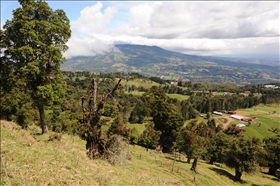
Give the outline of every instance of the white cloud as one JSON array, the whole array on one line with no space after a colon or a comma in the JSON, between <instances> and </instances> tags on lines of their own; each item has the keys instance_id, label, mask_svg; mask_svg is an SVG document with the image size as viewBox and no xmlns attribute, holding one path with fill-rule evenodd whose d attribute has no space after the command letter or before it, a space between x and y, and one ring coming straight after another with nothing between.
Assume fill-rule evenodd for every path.
<instances>
[{"instance_id":1,"label":"white cloud","mask_svg":"<svg viewBox=\"0 0 280 186\"><path fill-rule=\"evenodd\" d=\"M92 56L98 54L102 54L102 53L110 51L111 47L106 43L97 37L95 37L95 33L107 33L106 26L112 19L117 11L117 8L113 7L107 7L104 12L101 12L102 4L99 2L89 7L85 7L80 13L80 16L78 20L71 23L72 36L68 42L69 49L64 55L69 58L76 56Z\"/></svg>"},{"instance_id":2,"label":"white cloud","mask_svg":"<svg viewBox=\"0 0 280 186\"><path fill-rule=\"evenodd\" d=\"M130 14L131 28L144 29L148 29L151 27L150 23L150 19L153 14L154 14L155 10L157 10L158 6L162 5L162 3L160 2L154 2L150 3L146 3L140 4L131 8L130 10Z\"/></svg>"},{"instance_id":3,"label":"white cloud","mask_svg":"<svg viewBox=\"0 0 280 186\"><path fill-rule=\"evenodd\" d=\"M219 2L183 2L156 2L113 2L102 11L103 3L99 2L89 7L84 8L81 12L80 18L71 24L73 34L68 44L70 49L64 56L71 57L77 55L93 55L111 50L112 45L116 43L124 43L154 45L167 49L191 54L208 55L223 54L250 53L275 54L279 53L279 2L229 2L225 1ZM109 4L108 2L103 4Z\"/></svg>"},{"instance_id":4,"label":"white cloud","mask_svg":"<svg viewBox=\"0 0 280 186\"><path fill-rule=\"evenodd\" d=\"M105 28L106 24L109 24L114 15L117 11L117 9L113 7L107 7L104 12L105 13L101 13L102 3L98 2L98 3L90 7L87 7L83 9L80 13L80 18L76 21L71 24L72 28L87 35L90 34L87 32L96 33L105 31Z\"/></svg>"}]
</instances>

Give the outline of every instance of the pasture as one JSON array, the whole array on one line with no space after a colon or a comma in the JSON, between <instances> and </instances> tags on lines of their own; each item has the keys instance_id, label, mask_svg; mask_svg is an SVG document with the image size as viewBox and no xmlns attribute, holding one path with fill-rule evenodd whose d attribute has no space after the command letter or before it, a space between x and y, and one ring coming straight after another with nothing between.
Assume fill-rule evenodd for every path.
<instances>
[{"instance_id":1,"label":"pasture","mask_svg":"<svg viewBox=\"0 0 280 186\"><path fill-rule=\"evenodd\" d=\"M250 125L248 122L244 122L247 126L245 130L244 134L248 136L254 136L262 138L276 135L277 133L272 131L276 129L278 129L279 133L277 134L280 134L280 104L276 104L266 105L260 104L260 105L245 109L238 109L237 112L239 114L250 117L255 118Z\"/></svg>"}]
</instances>

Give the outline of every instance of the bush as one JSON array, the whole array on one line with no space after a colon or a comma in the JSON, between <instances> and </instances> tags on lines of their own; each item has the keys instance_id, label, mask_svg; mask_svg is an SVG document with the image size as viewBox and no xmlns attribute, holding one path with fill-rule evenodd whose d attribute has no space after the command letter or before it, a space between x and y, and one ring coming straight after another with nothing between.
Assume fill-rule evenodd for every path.
<instances>
[{"instance_id":1,"label":"bush","mask_svg":"<svg viewBox=\"0 0 280 186\"><path fill-rule=\"evenodd\" d=\"M131 159L131 155L129 151L129 145L127 139L124 138L124 137L117 135L113 135L109 140L106 145L107 147L107 149L104 154L103 157L105 159L111 164L114 165L126 165L126 160L130 160Z\"/></svg>"}]
</instances>

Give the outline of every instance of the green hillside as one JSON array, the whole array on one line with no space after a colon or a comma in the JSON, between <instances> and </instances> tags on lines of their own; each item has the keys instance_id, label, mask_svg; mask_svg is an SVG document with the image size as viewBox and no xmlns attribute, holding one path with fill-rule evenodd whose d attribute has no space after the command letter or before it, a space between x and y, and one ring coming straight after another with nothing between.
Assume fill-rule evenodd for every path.
<instances>
[{"instance_id":1,"label":"green hillside","mask_svg":"<svg viewBox=\"0 0 280 186\"><path fill-rule=\"evenodd\" d=\"M198 162L198 170L200 174L196 174L190 170L191 164L186 163L185 157L181 156L180 160L176 161L172 172L173 158L170 154L165 154L157 153L152 150L147 151L141 147L137 146L127 146L127 150L131 153L133 159L124 161L121 166L113 166L102 160L89 160L85 153L85 142L74 136L63 134L61 140L49 140L56 133L52 133L41 135L37 135L33 132L40 132L36 126L31 126L28 131L21 129L14 123L1 120L1 159L2 163L1 176L1 185L26 185L30 186L35 185L121 185L170 185L186 185L190 186L194 185L221 186L227 185L236 186L240 185L249 186L265 186L275 186L280 183L274 177L261 173L256 173L252 175L245 174L242 182L237 182L233 181L234 170L230 169L223 165L218 164L210 165L202 161ZM261 170L266 171L266 169Z\"/></svg>"}]
</instances>

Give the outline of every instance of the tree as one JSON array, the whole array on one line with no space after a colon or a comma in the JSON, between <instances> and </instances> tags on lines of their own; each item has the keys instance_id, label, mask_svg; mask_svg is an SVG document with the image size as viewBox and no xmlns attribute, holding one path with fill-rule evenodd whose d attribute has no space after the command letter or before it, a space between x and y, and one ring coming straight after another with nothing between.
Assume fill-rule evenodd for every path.
<instances>
[{"instance_id":1,"label":"tree","mask_svg":"<svg viewBox=\"0 0 280 186\"><path fill-rule=\"evenodd\" d=\"M221 132L218 132L215 137L210 139L208 142L208 144L206 146L207 153L206 154L208 160L209 158L209 163L212 164L216 162L220 162L220 163L224 162L226 155L226 153L230 143L231 138L230 140L229 136Z\"/></svg>"},{"instance_id":2,"label":"tree","mask_svg":"<svg viewBox=\"0 0 280 186\"><path fill-rule=\"evenodd\" d=\"M137 123L142 124L144 122L144 118L149 115L151 111L149 109L141 99L140 98L137 102L137 103L130 115L129 120L129 122L133 123Z\"/></svg>"},{"instance_id":3,"label":"tree","mask_svg":"<svg viewBox=\"0 0 280 186\"><path fill-rule=\"evenodd\" d=\"M228 167L235 168L235 177L237 181L241 180L242 173L245 172L250 173L256 171L258 166L257 163L258 157L261 153L261 144L260 139L256 138L246 139L242 138L240 139L236 139L232 141L230 145L226 154L226 158L225 163Z\"/></svg>"},{"instance_id":4,"label":"tree","mask_svg":"<svg viewBox=\"0 0 280 186\"><path fill-rule=\"evenodd\" d=\"M107 131L107 134L109 137L115 134L128 138L130 137L130 129L126 127L125 126L123 119L123 116L119 114L115 120L113 121L111 125Z\"/></svg>"},{"instance_id":5,"label":"tree","mask_svg":"<svg viewBox=\"0 0 280 186\"><path fill-rule=\"evenodd\" d=\"M164 91L156 87L152 87L149 91L144 94L143 93L143 97L147 102L150 107L151 111L152 109L151 115L153 118L154 126L155 124L154 129L161 132L159 142L162 147L162 151L165 152L170 152L174 141L175 143L177 134L183 125L183 121L184 121L179 109L176 105L172 103L173 100L168 97L164 92Z\"/></svg>"},{"instance_id":6,"label":"tree","mask_svg":"<svg viewBox=\"0 0 280 186\"><path fill-rule=\"evenodd\" d=\"M237 137L243 137L242 131L243 131L245 130L241 128L236 126L236 124L231 124L233 125L229 125L229 127L222 131L224 132L224 133L230 136Z\"/></svg>"},{"instance_id":7,"label":"tree","mask_svg":"<svg viewBox=\"0 0 280 186\"><path fill-rule=\"evenodd\" d=\"M207 125L202 122L197 124L197 120L193 120L189 122L187 126L180 130L180 131L177 135L176 144L175 142L174 148L178 149L178 150L186 153L187 158L187 162L190 163L191 159L195 156L199 157L200 156L201 156L205 146L208 138L213 137L214 133Z\"/></svg>"},{"instance_id":8,"label":"tree","mask_svg":"<svg viewBox=\"0 0 280 186\"><path fill-rule=\"evenodd\" d=\"M25 86L31 96L34 103L39 110L42 133L46 133L48 130L46 123L45 110L44 106L48 106L59 100L64 94L63 90L62 73L60 69L60 63L65 59L62 55L68 48L66 44L71 35L70 22L64 11L60 9L53 11L46 2L31 0L19 0L21 7L13 11L13 16L12 20L8 20L3 27L4 29L4 45L2 49L9 63L12 63L13 75L18 79L23 80Z\"/></svg>"},{"instance_id":9,"label":"tree","mask_svg":"<svg viewBox=\"0 0 280 186\"><path fill-rule=\"evenodd\" d=\"M181 103L181 113L184 119L187 120L194 118L196 118L197 114L195 110L192 106L188 100L183 100Z\"/></svg>"},{"instance_id":10,"label":"tree","mask_svg":"<svg viewBox=\"0 0 280 186\"><path fill-rule=\"evenodd\" d=\"M145 146L147 151L148 151L149 148L155 149L157 147L159 139L160 139L161 132L154 129L154 124L152 123L148 123L146 126L146 127L142 134L140 135L139 140L139 144Z\"/></svg>"},{"instance_id":11,"label":"tree","mask_svg":"<svg viewBox=\"0 0 280 186\"><path fill-rule=\"evenodd\" d=\"M198 138L195 133L193 133L186 128L183 128L178 134L174 148L178 149L181 152L185 152L187 157L187 161L189 164L191 160L196 153L200 145L199 142Z\"/></svg>"},{"instance_id":12,"label":"tree","mask_svg":"<svg viewBox=\"0 0 280 186\"><path fill-rule=\"evenodd\" d=\"M271 175L276 176L277 169L280 168L280 135L279 135L272 137L268 137L264 139L264 144L265 142L264 149L266 151L266 155L265 159L267 162L268 167L269 165L269 172L267 172Z\"/></svg>"}]
</instances>

